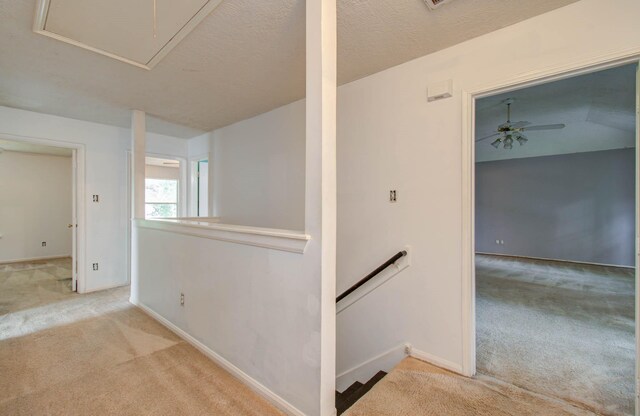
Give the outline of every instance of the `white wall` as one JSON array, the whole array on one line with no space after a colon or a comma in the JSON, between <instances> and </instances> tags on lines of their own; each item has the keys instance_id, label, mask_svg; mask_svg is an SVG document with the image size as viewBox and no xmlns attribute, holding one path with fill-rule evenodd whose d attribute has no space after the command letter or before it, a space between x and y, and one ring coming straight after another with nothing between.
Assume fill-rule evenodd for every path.
<instances>
[{"instance_id":1,"label":"white wall","mask_svg":"<svg viewBox=\"0 0 640 416\"><path fill-rule=\"evenodd\" d=\"M318 282L309 270L310 256L142 228L136 228L140 263L138 301L185 331L288 402L305 411L315 408L314 396L319 378L319 364L315 345L319 332L319 305L317 297ZM180 307L180 293L185 293L185 305Z\"/></svg>"},{"instance_id":2,"label":"white wall","mask_svg":"<svg viewBox=\"0 0 640 416\"><path fill-rule=\"evenodd\" d=\"M636 148L577 153L476 163L475 180L476 211L475 232L476 251L481 252L634 267L635 263L635 160ZM496 240L502 240L502 244L496 244Z\"/></svg>"},{"instance_id":3,"label":"white wall","mask_svg":"<svg viewBox=\"0 0 640 416\"><path fill-rule=\"evenodd\" d=\"M385 285L338 316L337 374L405 341L443 363L459 369L463 362L462 271L462 140L463 106L460 89L473 90L550 68L560 67L640 46L640 2L633 0L611 2L605 7L597 0L585 0L342 86L338 92L338 294L406 244L413 246L413 264ZM452 98L429 103L425 97L428 84L452 78L457 87ZM389 189L398 189L398 203L388 202ZM504 59L504 52L509 50L509 59Z\"/></svg>"},{"instance_id":4,"label":"white wall","mask_svg":"<svg viewBox=\"0 0 640 416\"><path fill-rule=\"evenodd\" d=\"M127 151L130 147L131 134L130 130L107 125L42 114L0 106L0 135L6 135L66 142L84 145L86 158L85 183L85 201L78 201L86 206L86 242L85 287L79 290L90 291L127 284L129 277L127 254L128 205L127 190ZM186 157L188 146L186 140L156 134L147 133L147 152ZM93 194L100 194L100 203L95 203L90 200ZM90 270L93 262L99 262L99 271Z\"/></svg>"},{"instance_id":5,"label":"white wall","mask_svg":"<svg viewBox=\"0 0 640 416\"><path fill-rule=\"evenodd\" d=\"M338 294L407 245L413 248L413 265L338 316L337 351L337 374L405 342L442 364L460 370L463 361L462 278L462 90L472 90L553 67L560 67L631 48L640 48L640 1L621 0L603 7L597 0L585 0L384 71L340 87L338 91ZM263 212L258 212L284 173L269 176L270 161L279 161L284 155L295 158L295 139L304 133L299 102L214 132L216 160L225 165L216 167L216 202L234 222L264 224L282 221L280 214L290 214L290 206L266 206ZM429 103L425 97L428 84L452 78L456 86L453 98ZM304 169L300 164L288 164L287 177L303 176ZM390 204L387 198L391 189L398 190L398 203ZM504 50L509 51L509 59L504 59Z\"/></svg>"},{"instance_id":6,"label":"white wall","mask_svg":"<svg viewBox=\"0 0 640 416\"><path fill-rule=\"evenodd\" d=\"M70 256L72 251L72 235L66 224L72 223L72 162L71 157L5 151L0 154L0 241L0 262L60 256ZM46 246L42 248L42 242L46 242Z\"/></svg>"},{"instance_id":7,"label":"white wall","mask_svg":"<svg viewBox=\"0 0 640 416\"><path fill-rule=\"evenodd\" d=\"M214 215L220 217L224 223L296 230L304 230L305 190L305 101L299 101L213 132L214 147L211 167L213 183Z\"/></svg>"}]
</instances>

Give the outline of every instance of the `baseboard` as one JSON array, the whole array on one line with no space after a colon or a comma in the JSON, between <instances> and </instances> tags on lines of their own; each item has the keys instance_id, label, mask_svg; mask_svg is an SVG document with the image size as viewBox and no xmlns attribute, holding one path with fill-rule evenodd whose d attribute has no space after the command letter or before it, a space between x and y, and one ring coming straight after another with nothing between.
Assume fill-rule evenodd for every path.
<instances>
[{"instance_id":1,"label":"baseboard","mask_svg":"<svg viewBox=\"0 0 640 416\"><path fill-rule=\"evenodd\" d=\"M548 261L564 263L568 263L584 265L591 265L596 266L611 267L631 269L635 269L635 266L620 265L601 263L588 262L571 260L566 260L549 258L529 256L517 255L506 254L500 253L480 252L476 252L475 254L484 255L514 258Z\"/></svg>"},{"instance_id":2,"label":"baseboard","mask_svg":"<svg viewBox=\"0 0 640 416\"><path fill-rule=\"evenodd\" d=\"M130 284L128 282L126 283L111 285L109 285L92 288L84 290L83 292L78 293L87 294L117 288L127 286Z\"/></svg>"},{"instance_id":3,"label":"baseboard","mask_svg":"<svg viewBox=\"0 0 640 416\"><path fill-rule=\"evenodd\" d=\"M336 390L342 392L355 382L358 381L362 383L366 382L378 372L382 370L388 372L407 356L407 348L410 348L409 344L400 344L369 359L347 370L342 372L336 376Z\"/></svg>"},{"instance_id":4,"label":"baseboard","mask_svg":"<svg viewBox=\"0 0 640 416\"><path fill-rule=\"evenodd\" d=\"M210 359L240 380L279 409L289 415L296 416L305 416L304 413L257 381L208 347L180 328L147 306L140 302L132 303L148 315L163 325L204 354Z\"/></svg>"},{"instance_id":5,"label":"baseboard","mask_svg":"<svg viewBox=\"0 0 640 416\"><path fill-rule=\"evenodd\" d=\"M46 256L42 257L24 258L20 259L4 260L0 261L0 265L7 264L20 263L36 261L51 260L69 258L73 257L70 255L56 255L54 256Z\"/></svg>"},{"instance_id":6,"label":"baseboard","mask_svg":"<svg viewBox=\"0 0 640 416\"><path fill-rule=\"evenodd\" d=\"M415 349L416 348L410 347L410 356L417 359L447 370L448 370L461 375L464 375L462 365L450 361L429 353Z\"/></svg>"}]
</instances>

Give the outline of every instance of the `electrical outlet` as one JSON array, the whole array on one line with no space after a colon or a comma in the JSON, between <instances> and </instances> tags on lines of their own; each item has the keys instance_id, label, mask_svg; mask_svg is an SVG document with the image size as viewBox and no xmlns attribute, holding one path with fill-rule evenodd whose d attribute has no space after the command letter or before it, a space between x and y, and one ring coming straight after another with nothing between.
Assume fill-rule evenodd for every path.
<instances>
[{"instance_id":1,"label":"electrical outlet","mask_svg":"<svg viewBox=\"0 0 640 416\"><path fill-rule=\"evenodd\" d=\"M393 203L393 202L397 202L397 191L395 190L390 190L389 199L389 201Z\"/></svg>"},{"instance_id":2,"label":"electrical outlet","mask_svg":"<svg viewBox=\"0 0 640 416\"><path fill-rule=\"evenodd\" d=\"M500 244L500 240L496 239L495 242L498 246Z\"/></svg>"},{"instance_id":3,"label":"electrical outlet","mask_svg":"<svg viewBox=\"0 0 640 416\"><path fill-rule=\"evenodd\" d=\"M92 267L93 269L93 271L97 271L99 268L99 267L98 263L93 263Z\"/></svg>"},{"instance_id":4,"label":"electrical outlet","mask_svg":"<svg viewBox=\"0 0 640 416\"><path fill-rule=\"evenodd\" d=\"M92 201L97 203L98 201L99 203L99 195L95 194L92 197Z\"/></svg>"},{"instance_id":5,"label":"electrical outlet","mask_svg":"<svg viewBox=\"0 0 640 416\"><path fill-rule=\"evenodd\" d=\"M46 247L47 242L46 244L46 242L43 242L41 243L42 247Z\"/></svg>"},{"instance_id":6,"label":"electrical outlet","mask_svg":"<svg viewBox=\"0 0 640 416\"><path fill-rule=\"evenodd\" d=\"M184 293L181 293L180 296L180 305L184 307L185 299Z\"/></svg>"},{"instance_id":7,"label":"electrical outlet","mask_svg":"<svg viewBox=\"0 0 640 416\"><path fill-rule=\"evenodd\" d=\"M500 240L500 245L504 245L504 240Z\"/></svg>"}]
</instances>

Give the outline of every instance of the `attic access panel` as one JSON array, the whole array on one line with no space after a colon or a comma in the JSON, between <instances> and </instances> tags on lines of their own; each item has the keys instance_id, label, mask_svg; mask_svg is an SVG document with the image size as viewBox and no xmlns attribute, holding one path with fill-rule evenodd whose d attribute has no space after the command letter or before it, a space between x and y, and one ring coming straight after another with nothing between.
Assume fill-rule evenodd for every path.
<instances>
[{"instance_id":1,"label":"attic access panel","mask_svg":"<svg viewBox=\"0 0 640 416\"><path fill-rule=\"evenodd\" d=\"M220 4L222 0L137 0L38 0L33 30L37 33L146 69L151 69L210 13Z\"/></svg>"}]
</instances>

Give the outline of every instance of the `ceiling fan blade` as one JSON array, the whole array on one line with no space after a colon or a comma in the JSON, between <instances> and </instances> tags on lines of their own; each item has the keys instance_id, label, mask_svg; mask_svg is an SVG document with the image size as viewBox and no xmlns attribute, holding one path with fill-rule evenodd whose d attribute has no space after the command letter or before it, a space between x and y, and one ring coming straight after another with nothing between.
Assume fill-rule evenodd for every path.
<instances>
[{"instance_id":1,"label":"ceiling fan blade","mask_svg":"<svg viewBox=\"0 0 640 416\"><path fill-rule=\"evenodd\" d=\"M474 142L478 142L486 140L500 135L502 133L494 133L494 134L478 139Z\"/></svg>"},{"instance_id":2,"label":"ceiling fan blade","mask_svg":"<svg viewBox=\"0 0 640 416\"><path fill-rule=\"evenodd\" d=\"M514 128L521 128L527 126L531 124L531 122L527 121L519 121L517 122L512 124L511 127Z\"/></svg>"},{"instance_id":3,"label":"ceiling fan blade","mask_svg":"<svg viewBox=\"0 0 640 416\"><path fill-rule=\"evenodd\" d=\"M565 128L565 124L553 124L551 125L543 125L527 127L522 128L523 131L547 130L549 130L561 129Z\"/></svg>"}]
</instances>

